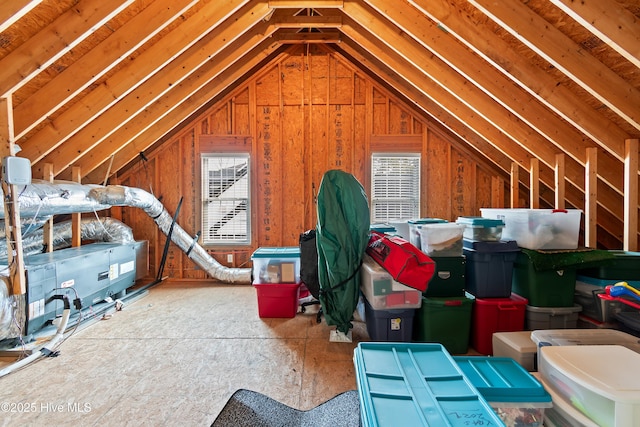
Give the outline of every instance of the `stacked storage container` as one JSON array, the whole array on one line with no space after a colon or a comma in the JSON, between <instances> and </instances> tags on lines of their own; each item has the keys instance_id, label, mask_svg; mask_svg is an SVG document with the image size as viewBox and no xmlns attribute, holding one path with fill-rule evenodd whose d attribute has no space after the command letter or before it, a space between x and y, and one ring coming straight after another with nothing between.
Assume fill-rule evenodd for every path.
<instances>
[{"instance_id":1,"label":"stacked storage container","mask_svg":"<svg viewBox=\"0 0 640 427\"><path fill-rule=\"evenodd\" d=\"M259 317L264 318L292 318L296 315L299 303L300 283L300 252L299 247L260 247L252 255L253 271L253 284L257 293Z\"/></svg>"},{"instance_id":2,"label":"stacked storage container","mask_svg":"<svg viewBox=\"0 0 640 427\"><path fill-rule=\"evenodd\" d=\"M467 353L468 348L472 310L474 299L473 295L465 293L465 269L466 259L462 252L462 237L464 226L437 219L423 219L409 222L414 244L433 259L435 263L435 271L422 298L422 305L416 312L413 336L414 341L423 342L435 342L443 344L450 353L457 354Z\"/></svg>"},{"instance_id":3,"label":"stacked storage container","mask_svg":"<svg viewBox=\"0 0 640 427\"><path fill-rule=\"evenodd\" d=\"M640 313L638 309L619 301L610 301L599 298L598 294L605 293L606 286L615 284L619 282L624 282L636 289L640 289L640 252L636 252L617 250L610 251L613 256L611 260L602 262L600 266L578 270L575 298L577 302L583 304L583 315L587 317L586 321L593 320L597 323L604 323L606 327L612 324L636 336L640 336ZM629 298L632 302L639 303L637 299Z\"/></svg>"},{"instance_id":4,"label":"stacked storage container","mask_svg":"<svg viewBox=\"0 0 640 427\"><path fill-rule=\"evenodd\" d=\"M466 290L475 296L476 302L473 310L472 327L472 346L478 352L489 355L493 354L492 335L497 332L520 331L524 329L524 311L526 300L512 293L512 284L513 264L520 250L515 241L501 240L504 223L501 219L492 219L476 217L460 217L456 222L465 226L463 244L463 252L466 259Z\"/></svg>"},{"instance_id":5,"label":"stacked storage container","mask_svg":"<svg viewBox=\"0 0 640 427\"><path fill-rule=\"evenodd\" d=\"M415 309L420 308L422 295L420 291L397 282L391 276L388 272L373 259L365 253L361 270L361 289L365 302L365 320L369 337L374 341L401 341L406 342L411 341Z\"/></svg>"},{"instance_id":6,"label":"stacked storage container","mask_svg":"<svg viewBox=\"0 0 640 427\"><path fill-rule=\"evenodd\" d=\"M481 209L483 217L504 220L503 238L515 240L521 251L517 256L513 265L512 291L528 300L525 316L525 329L575 328L581 307L573 302L576 280L576 263L563 262L581 251L577 251L581 216L581 210L521 209Z\"/></svg>"}]
</instances>

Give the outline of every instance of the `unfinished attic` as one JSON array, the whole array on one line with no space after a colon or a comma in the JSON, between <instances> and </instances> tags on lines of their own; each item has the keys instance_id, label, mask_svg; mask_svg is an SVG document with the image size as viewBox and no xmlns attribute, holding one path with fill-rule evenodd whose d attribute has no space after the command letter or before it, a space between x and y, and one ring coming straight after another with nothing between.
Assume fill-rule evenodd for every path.
<instances>
[{"instance_id":1,"label":"unfinished attic","mask_svg":"<svg viewBox=\"0 0 640 427\"><path fill-rule=\"evenodd\" d=\"M434 345L447 367L471 382L460 357L503 356L504 332L533 345L536 367L517 360L553 397L545 418L568 399L569 424L626 426L627 414L583 402L582 409L547 382L531 331L595 331L609 345L618 332L632 340L611 352L585 346L581 364L615 355L632 369L620 378L631 391L635 422L640 419L639 340L640 333L639 170L640 110L640 4L635 0L572 1L568 0L308 0L11 0L0 3L0 151L3 204L0 249L0 399L5 425L242 425L427 425L416 396L408 407L391 406L393 412L407 415L400 424L385 424L373 395L379 392L361 381L380 353L402 354ZM375 256L375 244L407 248L421 263L408 273ZM498 412L480 392L472 398L489 423L504 424L514 411ZM517 315L506 323L487 324L501 298ZM455 308L436 319L430 309L450 297ZM553 348L543 366L576 356ZM311 285L309 258L318 266L317 287ZM277 414L261 419L243 418L247 412ZM447 248L428 240L443 233ZM391 287L370 287L380 277Z\"/></svg>"}]
</instances>

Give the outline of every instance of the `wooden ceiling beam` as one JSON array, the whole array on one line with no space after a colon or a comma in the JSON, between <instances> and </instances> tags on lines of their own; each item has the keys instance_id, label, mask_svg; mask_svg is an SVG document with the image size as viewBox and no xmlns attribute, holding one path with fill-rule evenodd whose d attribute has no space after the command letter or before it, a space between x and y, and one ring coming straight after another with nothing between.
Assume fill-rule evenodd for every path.
<instances>
[{"instance_id":1,"label":"wooden ceiling beam","mask_svg":"<svg viewBox=\"0 0 640 427\"><path fill-rule=\"evenodd\" d=\"M25 84L32 78L76 46L92 33L99 27L103 25L131 4L135 0L115 0L111 2L105 2L101 0L82 0L57 18L57 19L21 45L16 49L0 60L0 94L5 94L13 92Z\"/></svg>"},{"instance_id":2,"label":"wooden ceiling beam","mask_svg":"<svg viewBox=\"0 0 640 427\"><path fill-rule=\"evenodd\" d=\"M594 34L622 56L640 69L640 28L637 17L629 11L610 2L593 1L549 0L556 6L579 23L589 31Z\"/></svg>"},{"instance_id":3,"label":"wooden ceiling beam","mask_svg":"<svg viewBox=\"0 0 640 427\"><path fill-rule=\"evenodd\" d=\"M640 131L640 109L638 103L640 92L607 67L538 15L521 2L497 2L493 0L468 0L472 4L522 43L539 55L570 78L586 91L608 107L631 125Z\"/></svg>"},{"instance_id":4,"label":"wooden ceiling beam","mask_svg":"<svg viewBox=\"0 0 640 427\"><path fill-rule=\"evenodd\" d=\"M306 44L319 43L323 44L332 43L341 43L341 33L337 31L328 31L330 32L298 33L284 33L278 40L283 44Z\"/></svg>"},{"instance_id":5,"label":"wooden ceiling beam","mask_svg":"<svg viewBox=\"0 0 640 427\"><path fill-rule=\"evenodd\" d=\"M222 72L172 109L157 123L128 141L117 141L120 148L114 155L112 170L116 171L124 167L138 156L142 152L156 143L181 124L185 119L193 114L225 90L238 81L249 71L271 55L280 48L280 44L271 40L267 39L252 50L239 52L233 48L229 49L229 55L225 56L221 53L219 67ZM102 182L108 169L108 162L104 161L86 177L87 182ZM164 102L158 101L150 108L162 110L167 108ZM235 63L234 52L238 53L241 57ZM193 83L186 81L180 84L186 85Z\"/></svg>"},{"instance_id":6,"label":"wooden ceiling beam","mask_svg":"<svg viewBox=\"0 0 640 427\"><path fill-rule=\"evenodd\" d=\"M285 8L286 9L298 9L311 8L315 9L324 8L341 8L343 5L343 0L269 0L268 3L269 7L273 9Z\"/></svg>"},{"instance_id":7,"label":"wooden ceiling beam","mask_svg":"<svg viewBox=\"0 0 640 427\"><path fill-rule=\"evenodd\" d=\"M299 15L295 16L291 14L289 10L281 9L283 10L276 10L269 20L278 28L297 28L301 29L306 28L339 28L342 23L342 19L340 15L328 16L313 16Z\"/></svg>"},{"instance_id":8,"label":"wooden ceiling beam","mask_svg":"<svg viewBox=\"0 0 640 427\"><path fill-rule=\"evenodd\" d=\"M620 161L624 161L624 142L630 135L578 97L576 93L566 86L558 83L552 75L532 64L524 57L498 36L484 23L475 21L446 0L408 0L412 5L438 23L447 32L455 36L471 50L482 57L498 71L502 73L528 92L532 96L545 105L590 138L598 143L601 148L607 151Z\"/></svg>"},{"instance_id":9,"label":"wooden ceiling beam","mask_svg":"<svg viewBox=\"0 0 640 427\"><path fill-rule=\"evenodd\" d=\"M417 80L428 78L441 87L446 92L469 106L477 115L482 117L527 151L531 157L538 157L549 167L555 164L555 156L559 150L527 124L475 86L468 84L468 81L435 55L427 51L413 39L407 36L406 32L396 26L371 9L359 3L347 1L343 10L345 14L361 25L359 31L364 32L368 30L370 34L390 49L395 51L420 71L421 77L412 77ZM579 188L584 188L584 176L578 164L575 160L567 162L567 178ZM520 165L525 169L529 169L530 159ZM460 120L465 121L465 116L459 116Z\"/></svg>"},{"instance_id":10,"label":"wooden ceiling beam","mask_svg":"<svg viewBox=\"0 0 640 427\"><path fill-rule=\"evenodd\" d=\"M154 2L124 24L108 37L23 101L14 110L16 137L19 138L34 127L76 95L103 76L168 25L197 2L197 0L174 0L167 4L163 2Z\"/></svg>"},{"instance_id":11,"label":"wooden ceiling beam","mask_svg":"<svg viewBox=\"0 0 640 427\"><path fill-rule=\"evenodd\" d=\"M412 37L423 46L493 99L557 147L556 151L566 153L583 166L586 162L585 148L597 145L540 103L531 100L529 94L506 77L499 73L480 57L462 47L456 39L438 28L437 24L421 14L412 13L413 9L407 1L396 1L392 6L384 0L367 0L368 4ZM607 155L601 157L601 175L618 193L623 195L621 163ZM370 17L371 13L367 13L365 7L360 5L352 6L351 1L345 4L345 14L352 9L360 9L360 14ZM555 157L548 157L547 166L554 167Z\"/></svg>"},{"instance_id":12,"label":"wooden ceiling beam","mask_svg":"<svg viewBox=\"0 0 640 427\"><path fill-rule=\"evenodd\" d=\"M238 17L232 17L226 20L155 74L120 99L117 104L104 111L93 121L66 141L36 164L34 170L38 171L43 163L55 163L54 168L55 174L73 164L83 154L92 150L100 143L129 122L137 120L136 116L191 74L199 72L199 68L208 62L220 52L270 12L265 2L255 2L247 5L240 9ZM264 23L259 30L250 30L263 40L262 32L267 27Z\"/></svg>"},{"instance_id":13,"label":"wooden ceiling beam","mask_svg":"<svg viewBox=\"0 0 640 427\"><path fill-rule=\"evenodd\" d=\"M0 32L2 32L19 20L43 1L41 0L13 0L7 1L0 2Z\"/></svg>"},{"instance_id":14,"label":"wooden ceiling beam","mask_svg":"<svg viewBox=\"0 0 640 427\"><path fill-rule=\"evenodd\" d=\"M104 82L94 87L73 105L56 117L50 120L36 132L19 141L24 151L23 155L31 159L33 163L38 162L107 109L117 103L121 98L147 80L204 36L249 0L230 0L223 2L210 2L205 4L198 14L191 16L157 42L119 69ZM68 160L63 158L62 162Z\"/></svg>"}]
</instances>

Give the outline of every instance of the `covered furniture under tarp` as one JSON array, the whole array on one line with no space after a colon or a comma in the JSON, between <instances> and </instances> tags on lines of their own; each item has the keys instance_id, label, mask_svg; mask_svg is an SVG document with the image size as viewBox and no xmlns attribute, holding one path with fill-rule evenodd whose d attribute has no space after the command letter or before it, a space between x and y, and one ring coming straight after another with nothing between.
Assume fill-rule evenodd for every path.
<instances>
[{"instance_id":1,"label":"covered furniture under tarp","mask_svg":"<svg viewBox=\"0 0 640 427\"><path fill-rule=\"evenodd\" d=\"M351 320L358 301L360 280L360 267L368 244L370 223L368 201L363 187L353 175L339 170L330 170L325 173L322 179L317 198L317 216L316 239L318 254L318 276L320 284L320 299L324 315L328 325L335 325L338 332L346 335L352 327Z\"/></svg>"}]
</instances>

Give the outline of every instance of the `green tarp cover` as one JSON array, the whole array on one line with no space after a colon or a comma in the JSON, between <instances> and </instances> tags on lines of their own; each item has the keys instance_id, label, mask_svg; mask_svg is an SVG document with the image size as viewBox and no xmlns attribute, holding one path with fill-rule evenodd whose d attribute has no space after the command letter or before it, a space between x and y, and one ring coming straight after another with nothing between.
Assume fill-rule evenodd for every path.
<instances>
[{"instance_id":1,"label":"green tarp cover","mask_svg":"<svg viewBox=\"0 0 640 427\"><path fill-rule=\"evenodd\" d=\"M317 215L316 242L318 253L318 274L320 285L320 293L319 297L327 324L336 326L337 330L346 334L352 327L351 320L358 301L360 284L360 266L368 244L370 223L368 201L363 187L353 175L339 170L330 170L324 174L319 189L317 199Z\"/></svg>"}]
</instances>

